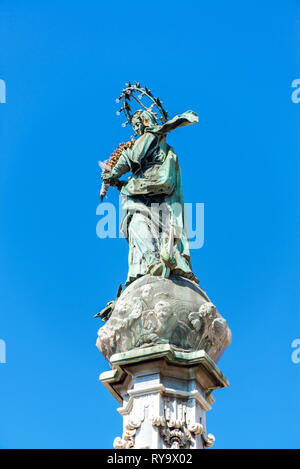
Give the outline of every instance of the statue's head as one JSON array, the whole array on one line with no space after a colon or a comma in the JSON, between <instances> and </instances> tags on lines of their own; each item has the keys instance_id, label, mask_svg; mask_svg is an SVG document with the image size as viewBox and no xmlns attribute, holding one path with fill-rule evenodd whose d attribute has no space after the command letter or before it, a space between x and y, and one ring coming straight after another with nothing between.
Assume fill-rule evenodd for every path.
<instances>
[{"instance_id":1,"label":"statue's head","mask_svg":"<svg viewBox=\"0 0 300 469\"><path fill-rule=\"evenodd\" d=\"M133 115L131 123L134 131L139 136L143 135L145 131L146 127L156 125L156 123L155 119L151 113L145 110L145 111L141 110L137 110Z\"/></svg>"},{"instance_id":2,"label":"statue's head","mask_svg":"<svg viewBox=\"0 0 300 469\"><path fill-rule=\"evenodd\" d=\"M141 136L145 131L145 127L155 125L160 125L166 123L168 120L168 113L163 107L160 99L152 94L151 90L146 87L142 87L140 83L136 82L132 83L128 82L120 95L116 100L117 103L121 102L121 108L117 111L117 115L123 114L126 119L122 124L123 128L130 124L135 131L137 135ZM142 107L135 111L137 104Z\"/></svg>"},{"instance_id":3,"label":"statue's head","mask_svg":"<svg viewBox=\"0 0 300 469\"><path fill-rule=\"evenodd\" d=\"M141 114L142 116L142 110L141 112L140 110L135 112L132 118L131 125L132 123L132 127L135 133L139 136L143 135L145 130L145 126L142 119Z\"/></svg>"}]
</instances>

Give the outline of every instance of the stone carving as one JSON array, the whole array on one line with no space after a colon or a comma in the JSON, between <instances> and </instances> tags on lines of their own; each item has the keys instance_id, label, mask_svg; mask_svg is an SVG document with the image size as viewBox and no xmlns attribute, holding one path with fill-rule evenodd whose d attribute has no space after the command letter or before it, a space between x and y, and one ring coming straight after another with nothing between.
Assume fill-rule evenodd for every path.
<instances>
[{"instance_id":1,"label":"stone carving","mask_svg":"<svg viewBox=\"0 0 300 469\"><path fill-rule=\"evenodd\" d=\"M194 344L194 348L197 349L201 348L205 350L209 350L211 355L215 356L218 352L223 350L223 347L227 342L229 345L231 336L227 324L226 320L218 315L216 307L211 302L207 302L201 306L197 312L191 312L189 315L189 319L194 329L199 332L199 336L196 338L196 342Z\"/></svg>"},{"instance_id":2,"label":"stone carving","mask_svg":"<svg viewBox=\"0 0 300 469\"><path fill-rule=\"evenodd\" d=\"M196 423L189 423L188 425L188 429L191 433L198 434L202 434L204 429L202 424Z\"/></svg>"},{"instance_id":3,"label":"stone carving","mask_svg":"<svg viewBox=\"0 0 300 469\"><path fill-rule=\"evenodd\" d=\"M111 317L98 333L97 347L105 356L109 360L113 354L151 345L168 343L179 349L187 351L204 349L215 362L224 349L229 345L231 338L231 333L225 320L220 315L205 293L193 281L177 276L172 276L168 279L158 278L147 275L140 278L127 288L116 301Z\"/></svg>"},{"instance_id":4,"label":"stone carving","mask_svg":"<svg viewBox=\"0 0 300 469\"><path fill-rule=\"evenodd\" d=\"M176 409L174 409L171 398L166 398L165 403L164 416L154 416L152 419L152 425L158 427L161 436L168 448L175 449L188 449L193 439L196 435L200 435L204 432L204 428L201 423L191 422L187 422L186 411L187 402L179 399L175 404ZM176 418L176 414L180 408L181 418Z\"/></svg>"},{"instance_id":5,"label":"stone carving","mask_svg":"<svg viewBox=\"0 0 300 469\"><path fill-rule=\"evenodd\" d=\"M203 433L202 438L204 442L204 446L210 448L208 447L212 447L215 441L215 438L213 434L209 433L208 435L204 435Z\"/></svg>"},{"instance_id":6,"label":"stone carving","mask_svg":"<svg viewBox=\"0 0 300 469\"><path fill-rule=\"evenodd\" d=\"M163 439L168 447L172 449L188 449L192 438L191 434L187 428L182 426L179 429L166 426L160 432Z\"/></svg>"},{"instance_id":7,"label":"stone carving","mask_svg":"<svg viewBox=\"0 0 300 469\"><path fill-rule=\"evenodd\" d=\"M161 427L159 426L164 427L165 425L165 418L162 416L154 416L152 419L152 425L154 426Z\"/></svg>"},{"instance_id":8,"label":"stone carving","mask_svg":"<svg viewBox=\"0 0 300 469\"><path fill-rule=\"evenodd\" d=\"M134 448L135 439L135 435L137 430L141 425L142 421L134 421L130 420L127 424L123 433L122 438L118 437L115 438L113 445L115 449L129 449Z\"/></svg>"},{"instance_id":9,"label":"stone carving","mask_svg":"<svg viewBox=\"0 0 300 469\"><path fill-rule=\"evenodd\" d=\"M154 417L152 420L152 425L158 427L162 438L167 446L172 449L189 449L191 443L193 438L197 435L201 435L205 447L212 447L215 441L215 437L211 433L205 436L203 424L197 423L192 423L186 424L186 422L179 420L167 420L163 417Z\"/></svg>"}]
</instances>

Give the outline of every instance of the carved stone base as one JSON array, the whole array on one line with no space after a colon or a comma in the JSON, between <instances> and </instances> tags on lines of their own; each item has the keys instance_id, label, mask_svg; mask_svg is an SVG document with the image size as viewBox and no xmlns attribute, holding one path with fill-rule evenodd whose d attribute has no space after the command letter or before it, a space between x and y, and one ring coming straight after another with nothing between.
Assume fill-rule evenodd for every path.
<instances>
[{"instance_id":1,"label":"carved stone base","mask_svg":"<svg viewBox=\"0 0 300 469\"><path fill-rule=\"evenodd\" d=\"M149 275L145 275L132 283L115 302L110 302L112 313L106 324L99 329L98 334L97 346L101 353L110 361L110 357L114 354L158 344L168 344L183 351L205 350L208 355L216 362L231 342L231 332L226 321L218 312L216 308L200 287L188 279L174 275L169 278L153 277Z\"/></svg>"},{"instance_id":2,"label":"carved stone base","mask_svg":"<svg viewBox=\"0 0 300 469\"><path fill-rule=\"evenodd\" d=\"M118 410L123 417L123 436L115 438L114 445L116 449L132 448L141 449L200 449L212 446L214 437L206 432L206 411L210 409L214 400L211 394L212 390L228 386L228 381L210 357L202 350L195 352L184 352L176 350L169 344L141 348L113 355L110 360L113 370L101 374L100 380L114 396L122 406Z\"/></svg>"}]
</instances>

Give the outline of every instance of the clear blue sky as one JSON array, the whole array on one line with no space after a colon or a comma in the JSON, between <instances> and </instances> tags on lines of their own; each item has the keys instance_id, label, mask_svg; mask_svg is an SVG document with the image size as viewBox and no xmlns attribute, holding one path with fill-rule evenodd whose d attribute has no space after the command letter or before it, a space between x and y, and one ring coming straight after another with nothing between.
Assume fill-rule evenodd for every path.
<instances>
[{"instance_id":1,"label":"clear blue sky","mask_svg":"<svg viewBox=\"0 0 300 469\"><path fill-rule=\"evenodd\" d=\"M299 116L300 106L291 102L291 82L299 77L299 2L271 0L244 2L230 0L204 1L157 1L137 3L120 2L37 0L1 0L0 5L0 78L6 81L8 102L0 105L0 244L0 336L7 344L7 364L0 364L0 448L111 448L114 437L121 435L121 418L116 410L118 404L98 380L98 375L109 367L95 347L97 329L101 323L92 317L113 297L120 282L125 280L127 271L127 245L125 240L100 240L96 235L99 176L98 160L107 158L119 142L129 138L131 131L121 127L115 100L126 80L139 80L151 88L164 102L171 116L190 108L200 115L200 124L178 130L168 137L179 155L186 202L203 202L205 206L205 242L203 248L192 252L193 266L202 286L226 318L233 332L233 342L218 364L231 383L229 389L215 392L216 404L207 415L208 431L216 435L216 448L294 448L300 446L299 426L300 408L299 400L300 366L291 362L291 341L300 337L299 264ZM117 202L117 192L111 189L108 200Z\"/></svg>"}]
</instances>

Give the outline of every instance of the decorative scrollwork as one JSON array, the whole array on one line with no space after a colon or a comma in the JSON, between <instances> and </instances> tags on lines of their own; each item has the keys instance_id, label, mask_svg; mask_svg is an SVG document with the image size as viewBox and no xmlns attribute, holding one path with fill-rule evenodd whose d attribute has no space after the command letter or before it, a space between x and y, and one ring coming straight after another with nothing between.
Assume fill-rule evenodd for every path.
<instances>
[{"instance_id":1,"label":"decorative scrollwork","mask_svg":"<svg viewBox=\"0 0 300 469\"><path fill-rule=\"evenodd\" d=\"M168 425L161 430L161 435L167 446L172 449L187 448L189 448L190 443L192 439L192 437L191 433L186 427L176 428L168 428Z\"/></svg>"},{"instance_id":2,"label":"decorative scrollwork","mask_svg":"<svg viewBox=\"0 0 300 469\"><path fill-rule=\"evenodd\" d=\"M113 445L115 449L127 449L134 448L136 431L141 425L141 421L137 421L137 422L130 420L127 424L123 433L122 438L118 437L115 438Z\"/></svg>"},{"instance_id":3,"label":"decorative scrollwork","mask_svg":"<svg viewBox=\"0 0 300 469\"><path fill-rule=\"evenodd\" d=\"M204 442L204 446L208 448L213 446L214 442L215 442L215 438L213 434L209 433L208 435L202 434L202 438Z\"/></svg>"},{"instance_id":4,"label":"decorative scrollwork","mask_svg":"<svg viewBox=\"0 0 300 469\"><path fill-rule=\"evenodd\" d=\"M189 448L193 438L195 438L195 436L203 433L204 429L202 423L190 422L186 424L185 420L178 419L166 418L162 416L156 416L152 418L152 425L158 427L160 434L164 441L167 447L174 449L178 449ZM208 438L207 441L208 442L206 446L209 446L211 439Z\"/></svg>"}]
</instances>

